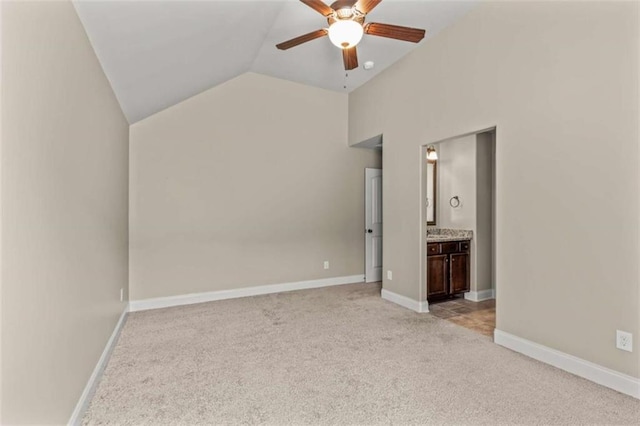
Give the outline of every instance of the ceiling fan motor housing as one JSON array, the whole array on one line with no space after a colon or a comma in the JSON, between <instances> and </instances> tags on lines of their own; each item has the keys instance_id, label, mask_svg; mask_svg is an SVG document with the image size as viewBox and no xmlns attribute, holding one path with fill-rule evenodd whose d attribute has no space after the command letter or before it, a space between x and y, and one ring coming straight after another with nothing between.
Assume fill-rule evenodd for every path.
<instances>
[{"instance_id":1,"label":"ceiling fan motor housing","mask_svg":"<svg viewBox=\"0 0 640 426\"><path fill-rule=\"evenodd\" d=\"M342 2L342 8L334 9L334 13L328 16L327 17L327 21L329 25L330 25L339 20L352 20L359 23L359 24L363 25L365 20L365 15L354 8L352 3L356 3L353 1L348 1L346 2ZM336 2L331 6L335 6L339 2Z\"/></svg>"},{"instance_id":2,"label":"ceiling fan motor housing","mask_svg":"<svg viewBox=\"0 0 640 426\"><path fill-rule=\"evenodd\" d=\"M335 11L337 11L345 9L351 9L356 4L357 0L340 0L336 1L332 4L329 6Z\"/></svg>"}]
</instances>

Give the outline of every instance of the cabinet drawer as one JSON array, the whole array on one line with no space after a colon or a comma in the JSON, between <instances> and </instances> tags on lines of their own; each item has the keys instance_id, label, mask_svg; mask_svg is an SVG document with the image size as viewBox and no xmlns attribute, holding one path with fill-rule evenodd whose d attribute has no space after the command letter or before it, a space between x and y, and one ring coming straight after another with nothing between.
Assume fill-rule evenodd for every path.
<instances>
[{"instance_id":1,"label":"cabinet drawer","mask_svg":"<svg viewBox=\"0 0 640 426\"><path fill-rule=\"evenodd\" d=\"M460 251L463 252L469 252L470 250L470 242L468 241L464 241L459 243L460 245Z\"/></svg>"},{"instance_id":2,"label":"cabinet drawer","mask_svg":"<svg viewBox=\"0 0 640 426\"><path fill-rule=\"evenodd\" d=\"M440 244L438 243L429 243L431 244L427 244L427 255L441 254L440 253Z\"/></svg>"},{"instance_id":3,"label":"cabinet drawer","mask_svg":"<svg viewBox=\"0 0 640 426\"><path fill-rule=\"evenodd\" d=\"M441 253L445 254L450 253L458 252L459 250L459 243L457 242L442 242L444 243L440 243L441 247Z\"/></svg>"}]
</instances>

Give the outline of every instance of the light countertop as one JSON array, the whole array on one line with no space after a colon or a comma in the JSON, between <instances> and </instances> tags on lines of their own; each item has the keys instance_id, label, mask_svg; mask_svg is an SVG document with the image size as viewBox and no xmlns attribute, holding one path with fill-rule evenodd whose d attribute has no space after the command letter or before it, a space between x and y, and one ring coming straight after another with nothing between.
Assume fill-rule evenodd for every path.
<instances>
[{"instance_id":1,"label":"light countertop","mask_svg":"<svg viewBox=\"0 0 640 426\"><path fill-rule=\"evenodd\" d=\"M438 242L458 241L463 240L473 240L473 230L453 229L447 228L427 227L427 243Z\"/></svg>"}]
</instances>

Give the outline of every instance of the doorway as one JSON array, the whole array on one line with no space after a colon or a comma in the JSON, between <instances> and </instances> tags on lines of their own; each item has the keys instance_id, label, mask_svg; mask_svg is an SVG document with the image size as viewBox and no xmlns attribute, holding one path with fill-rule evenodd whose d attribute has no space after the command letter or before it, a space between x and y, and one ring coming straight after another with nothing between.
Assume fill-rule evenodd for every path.
<instances>
[{"instance_id":1,"label":"doorway","mask_svg":"<svg viewBox=\"0 0 640 426\"><path fill-rule=\"evenodd\" d=\"M433 315L489 336L493 335L496 324L497 285L495 271L495 251L496 149L496 128L491 128L427 144L421 148L421 215L422 219L421 246L421 300L428 302L428 309Z\"/></svg>"},{"instance_id":2,"label":"doorway","mask_svg":"<svg viewBox=\"0 0 640 426\"><path fill-rule=\"evenodd\" d=\"M364 201L365 206L364 219L365 271L365 282L382 282L383 260L382 212L383 208L382 201L382 191L383 177L381 168L365 168L364 194L365 192ZM351 147L377 151L382 157L383 143L383 135L381 134L353 145Z\"/></svg>"}]
</instances>

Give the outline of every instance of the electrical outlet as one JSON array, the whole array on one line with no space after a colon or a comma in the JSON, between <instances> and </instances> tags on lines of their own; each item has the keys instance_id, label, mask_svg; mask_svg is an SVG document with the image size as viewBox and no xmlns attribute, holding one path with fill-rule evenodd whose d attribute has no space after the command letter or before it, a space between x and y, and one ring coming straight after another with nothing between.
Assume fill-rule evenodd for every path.
<instances>
[{"instance_id":1,"label":"electrical outlet","mask_svg":"<svg viewBox=\"0 0 640 426\"><path fill-rule=\"evenodd\" d=\"M392 272L393 271L389 270L387 272L387 278L388 280L392 280L393 279L392 276Z\"/></svg>"},{"instance_id":2,"label":"electrical outlet","mask_svg":"<svg viewBox=\"0 0 640 426\"><path fill-rule=\"evenodd\" d=\"M120 301L123 302L124 300L124 290L122 287L120 290Z\"/></svg>"},{"instance_id":3,"label":"electrical outlet","mask_svg":"<svg viewBox=\"0 0 640 426\"><path fill-rule=\"evenodd\" d=\"M633 341L632 340L632 334L624 331L616 330L616 346L617 348L625 351L632 352Z\"/></svg>"},{"instance_id":4,"label":"electrical outlet","mask_svg":"<svg viewBox=\"0 0 640 426\"><path fill-rule=\"evenodd\" d=\"M330 265L329 267L329 261L324 261L324 268L325 270L329 269Z\"/></svg>"}]
</instances>

